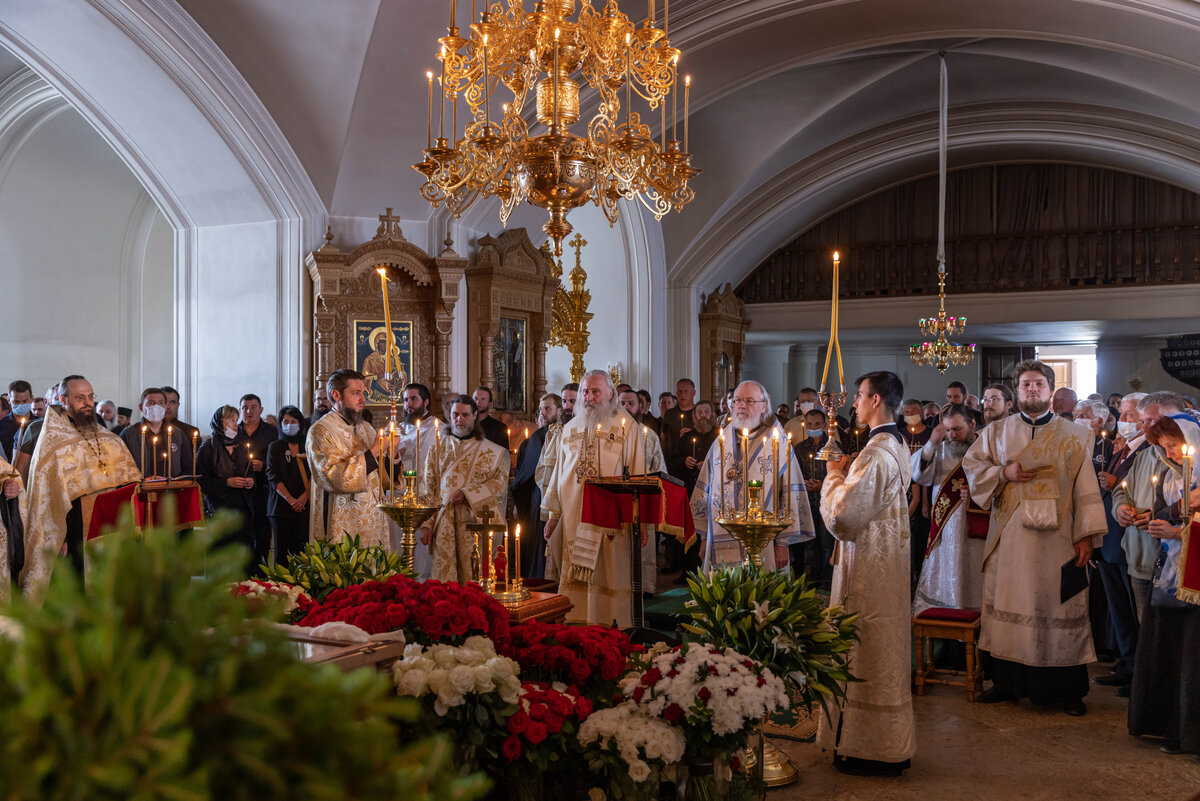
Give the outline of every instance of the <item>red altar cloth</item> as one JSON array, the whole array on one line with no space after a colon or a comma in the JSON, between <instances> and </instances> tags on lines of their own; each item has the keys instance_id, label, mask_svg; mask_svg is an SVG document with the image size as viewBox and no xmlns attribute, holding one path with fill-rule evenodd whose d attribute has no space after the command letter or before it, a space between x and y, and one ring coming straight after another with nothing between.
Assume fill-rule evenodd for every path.
<instances>
[{"instance_id":1,"label":"red altar cloth","mask_svg":"<svg viewBox=\"0 0 1200 801\"><path fill-rule=\"evenodd\" d=\"M658 479L660 491L655 495L644 494L640 504L641 521L643 525L654 525L657 530L670 534L683 542L686 548L690 548L695 538L695 527L687 495L684 487ZM610 537L623 528L633 524L632 495L617 493L592 485L585 485L580 521L610 531Z\"/></svg>"},{"instance_id":2,"label":"red altar cloth","mask_svg":"<svg viewBox=\"0 0 1200 801\"><path fill-rule=\"evenodd\" d=\"M199 486L195 484L156 489L152 483L145 486L139 500L140 512L137 518L140 527L163 524L168 521L160 519L168 514L167 497L172 498L175 505L173 522L177 530L190 528L200 523L203 519L202 497Z\"/></svg>"},{"instance_id":3,"label":"red altar cloth","mask_svg":"<svg viewBox=\"0 0 1200 801\"><path fill-rule=\"evenodd\" d=\"M150 525L158 525L160 512L165 496L169 494L174 497L176 506L175 517L177 529L190 528L203 520L202 499L198 485L193 484L160 489L154 489L153 484L139 493L140 484L134 483L83 498L83 513L85 524L85 537L89 540L102 535L106 530L116 526L123 511L131 507L135 524L140 529Z\"/></svg>"},{"instance_id":4,"label":"red altar cloth","mask_svg":"<svg viewBox=\"0 0 1200 801\"><path fill-rule=\"evenodd\" d=\"M1200 513L1196 513L1183 533L1183 548L1181 559L1177 591L1176 596L1191 603L1200 605Z\"/></svg>"}]
</instances>

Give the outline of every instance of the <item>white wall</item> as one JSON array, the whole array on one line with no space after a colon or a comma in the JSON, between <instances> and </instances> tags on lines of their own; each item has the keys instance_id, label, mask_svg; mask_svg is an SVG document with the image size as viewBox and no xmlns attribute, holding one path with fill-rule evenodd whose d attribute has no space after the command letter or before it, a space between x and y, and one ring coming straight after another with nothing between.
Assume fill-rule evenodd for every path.
<instances>
[{"instance_id":1,"label":"white wall","mask_svg":"<svg viewBox=\"0 0 1200 801\"><path fill-rule=\"evenodd\" d=\"M1162 369L1159 350L1167 345L1165 339L1126 341L1101 341L1097 347L1097 391L1106 396L1114 392L1125 394L1134 391L1129 381L1137 379L1141 382L1140 391L1145 392L1168 390L1195 396L1200 395L1200 389L1174 379ZM1196 330L1200 330L1199 322Z\"/></svg>"},{"instance_id":2,"label":"white wall","mask_svg":"<svg viewBox=\"0 0 1200 801\"><path fill-rule=\"evenodd\" d=\"M6 324L0 328L0 348L6 354L0 383L22 378L32 382L37 393L69 372L89 376L99 397L112 397L124 405L135 405L141 386L173 379L173 233L130 171L78 114L68 109L45 122L28 139L6 139L9 148L0 156L9 168L0 179L0 247L6 255L0 268Z\"/></svg>"}]
</instances>

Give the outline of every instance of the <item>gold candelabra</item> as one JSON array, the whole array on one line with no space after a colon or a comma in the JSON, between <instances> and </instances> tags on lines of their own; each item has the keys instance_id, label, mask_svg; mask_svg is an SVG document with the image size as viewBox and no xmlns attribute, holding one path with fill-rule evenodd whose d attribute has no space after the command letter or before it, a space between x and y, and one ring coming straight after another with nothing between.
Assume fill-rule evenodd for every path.
<instances>
[{"instance_id":1,"label":"gold candelabra","mask_svg":"<svg viewBox=\"0 0 1200 801\"><path fill-rule=\"evenodd\" d=\"M611 224L619 218L618 199L636 199L658 218L689 203L695 196L688 182L701 171L691 166L688 129L690 76L685 77L682 143L677 135L677 73L681 52L670 43L668 0L664 0L664 24L658 29L652 0L647 20L639 27L610 0L601 11L584 0L575 20L576 0L538 0L532 13L524 10L522 0L486 3L476 19L474 2L469 30L459 32L452 0L447 35L438 39L438 137L434 137L435 74L428 71L428 133L424 159L412 166L426 179L419 192L435 208L444 203L456 217L480 198L498 198L502 223L523 201L545 209L550 216L543 229L553 239L555 256L573 228L566 219L568 212L590 201L601 208ZM597 112L587 121L585 137L569 131L581 118L581 80L597 94ZM634 92L660 114L661 136L656 143L650 126L631 108ZM512 95L493 122L491 96L503 87ZM465 99L468 113L461 131L458 122L458 95ZM450 104L450 136L446 135L446 101ZM670 137L667 125L668 100L671 114Z\"/></svg>"},{"instance_id":2,"label":"gold candelabra","mask_svg":"<svg viewBox=\"0 0 1200 801\"><path fill-rule=\"evenodd\" d=\"M588 309L590 302L590 293L585 287L587 276L581 265L581 249L588 244L577 232L568 244L575 249L575 265L569 276L571 289L558 288L552 302L552 324L549 345L566 347L572 356L570 375L573 382L580 382L585 370L584 357L589 347L589 335L588 324L594 315ZM562 271L561 261L556 261L550 252L548 241L543 247L546 257L551 262L553 277L561 279Z\"/></svg>"},{"instance_id":3,"label":"gold candelabra","mask_svg":"<svg viewBox=\"0 0 1200 801\"><path fill-rule=\"evenodd\" d=\"M838 442L837 413L846 400L844 377L838 330L839 326L839 288L840 266L839 252L835 251L833 255L833 269L830 336L818 398L826 413L826 444L816 453L816 459L824 461L836 461L845 455ZM839 392L826 391L831 357L836 351L839 386Z\"/></svg>"},{"instance_id":4,"label":"gold candelabra","mask_svg":"<svg viewBox=\"0 0 1200 801\"><path fill-rule=\"evenodd\" d=\"M744 564L762 568L762 549L792 523L791 508L791 447L785 442L786 466L783 493L779 492L776 480L772 482L774 503L766 504L766 476L779 476L779 437L772 437L772 451L767 450L768 440L764 435L760 459L761 479L750 480L750 468L754 461L750 456L751 441L748 430L744 430L741 436L742 443L740 459L735 449L733 473L741 477L741 492L731 499L726 498L724 479L731 473L725 467L725 445L723 431L719 443L719 455L722 465L720 471L720 493L717 506L717 524L726 529L744 549ZM736 442L738 435L734 429L733 434Z\"/></svg>"}]
</instances>

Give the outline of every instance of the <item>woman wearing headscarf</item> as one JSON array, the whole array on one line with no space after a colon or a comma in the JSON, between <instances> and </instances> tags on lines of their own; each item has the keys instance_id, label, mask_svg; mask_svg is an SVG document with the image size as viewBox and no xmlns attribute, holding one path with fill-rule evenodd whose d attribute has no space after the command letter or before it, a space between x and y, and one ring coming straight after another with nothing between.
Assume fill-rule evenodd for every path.
<instances>
[{"instance_id":1,"label":"woman wearing headscarf","mask_svg":"<svg viewBox=\"0 0 1200 801\"><path fill-rule=\"evenodd\" d=\"M229 509L238 512L241 517L240 527L224 536L216 545L241 544L253 550L253 537L251 524L253 513L253 492L255 480L251 473L250 459L245 447L236 443L239 412L233 406L224 405L216 410L210 424L212 435L199 449L196 456L198 480L203 493L206 516L211 518L218 510Z\"/></svg>"},{"instance_id":2,"label":"woman wearing headscarf","mask_svg":"<svg viewBox=\"0 0 1200 801\"><path fill-rule=\"evenodd\" d=\"M1200 425L1189 415L1177 413L1161 417L1146 427L1146 438L1162 452L1169 469L1161 483L1147 531L1161 543L1152 581L1150 603L1143 617L1137 648L1128 719L1130 734L1163 738L1163 752L1200 755L1200 607L1194 594L1178 591L1184 539L1193 520L1189 492L1198 485L1194 468L1184 475L1183 446L1200 451ZM1193 536L1190 548L1200 547Z\"/></svg>"},{"instance_id":3,"label":"woman wearing headscarf","mask_svg":"<svg viewBox=\"0 0 1200 801\"><path fill-rule=\"evenodd\" d=\"M286 405L280 409L278 416L280 422L281 438L269 446L266 457L266 474L271 493L268 503L268 516L274 536L275 561L287 567L291 555L302 550L309 540L309 503L311 480L304 447L307 428L304 416L296 406Z\"/></svg>"}]
</instances>

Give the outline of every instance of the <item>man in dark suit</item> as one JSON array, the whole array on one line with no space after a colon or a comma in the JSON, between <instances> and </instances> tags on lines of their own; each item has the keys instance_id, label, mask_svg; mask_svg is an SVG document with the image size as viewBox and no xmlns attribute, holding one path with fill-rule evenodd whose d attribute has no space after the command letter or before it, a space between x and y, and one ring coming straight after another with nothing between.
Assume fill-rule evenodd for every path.
<instances>
[{"instance_id":1,"label":"man in dark suit","mask_svg":"<svg viewBox=\"0 0 1200 801\"><path fill-rule=\"evenodd\" d=\"M788 546L792 551L790 559L796 573L806 572L810 583L828 586L832 578L832 567L830 563L834 549L834 539L825 526L819 510L822 483L826 474L827 462L817 459L816 455L828 441L825 412L819 408L814 408L805 413L806 437L792 444L803 475L816 535L809 542Z\"/></svg>"},{"instance_id":2,"label":"man in dark suit","mask_svg":"<svg viewBox=\"0 0 1200 801\"><path fill-rule=\"evenodd\" d=\"M537 419L540 427L528 436L519 446L515 471L510 486L517 519L523 529L523 540L528 544L521 568L523 576L543 579L545 570L544 522L539 518L542 494L537 481L536 471L549 426L558 421L562 407L562 399L556 394L546 394L540 401Z\"/></svg>"}]
</instances>

